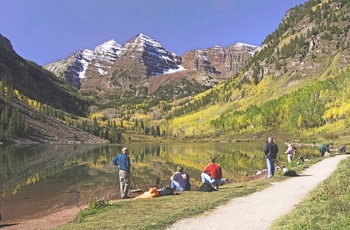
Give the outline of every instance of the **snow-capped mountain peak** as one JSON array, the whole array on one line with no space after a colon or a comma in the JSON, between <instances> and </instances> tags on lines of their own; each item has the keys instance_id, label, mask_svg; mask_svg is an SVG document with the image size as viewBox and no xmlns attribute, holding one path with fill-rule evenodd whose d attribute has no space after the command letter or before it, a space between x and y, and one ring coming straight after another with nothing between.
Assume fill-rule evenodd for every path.
<instances>
[{"instance_id":1,"label":"snow-capped mountain peak","mask_svg":"<svg viewBox=\"0 0 350 230\"><path fill-rule=\"evenodd\" d=\"M105 75L119 56L122 50L122 46L115 41L115 40L112 39L100 45L96 46L94 50L93 51L93 57L90 63L89 63L91 70L96 72L96 71L101 75Z\"/></svg>"},{"instance_id":2,"label":"snow-capped mountain peak","mask_svg":"<svg viewBox=\"0 0 350 230\"><path fill-rule=\"evenodd\" d=\"M141 59L144 64L147 68L147 76L158 75L175 71L183 68L181 66L181 57L172 52L167 51L160 43L146 35L141 33L134 37L124 44L121 56L125 55L133 59Z\"/></svg>"},{"instance_id":3,"label":"snow-capped mountain peak","mask_svg":"<svg viewBox=\"0 0 350 230\"><path fill-rule=\"evenodd\" d=\"M212 77L220 79L229 77L238 72L258 48L255 46L243 43L237 43L228 47L222 47L217 45L212 48L207 48L203 50L197 49L192 51L188 51L181 57L175 53L167 50L158 42L154 39L144 34L140 33L132 38L123 45L118 44L113 38L97 46L92 50L87 49L78 51L67 58L50 64L44 67L55 73L58 77L63 78L78 88L86 88L93 87L98 84L103 84L108 88L129 87L129 82L147 82L150 76L161 75L168 75L180 71L185 71L176 75L178 76L184 76L190 72L190 74L196 72L206 76L204 84L212 86L220 82L208 79Z\"/></svg>"},{"instance_id":4,"label":"snow-capped mountain peak","mask_svg":"<svg viewBox=\"0 0 350 230\"><path fill-rule=\"evenodd\" d=\"M97 46L92 50L87 49L81 50L71 55L67 59L63 59L57 62L51 63L45 66L45 68L55 73L60 77L65 78L72 84L76 87L80 89L80 79L85 78L88 76L105 75L116 60L119 56L123 47L114 40L112 39L107 41L102 44Z\"/></svg>"}]
</instances>

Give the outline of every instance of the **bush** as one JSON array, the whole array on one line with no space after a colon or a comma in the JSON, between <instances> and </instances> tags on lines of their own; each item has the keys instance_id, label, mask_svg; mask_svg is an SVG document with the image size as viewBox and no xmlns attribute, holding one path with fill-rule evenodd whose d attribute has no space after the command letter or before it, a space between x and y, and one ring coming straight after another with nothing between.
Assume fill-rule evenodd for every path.
<instances>
[{"instance_id":1,"label":"bush","mask_svg":"<svg viewBox=\"0 0 350 230\"><path fill-rule=\"evenodd\" d=\"M109 201L106 201L103 196L102 198L96 198L90 199L87 207L78 214L75 220L78 222L80 222L82 221L84 217L95 214L96 213L100 210L107 207L112 205L113 204Z\"/></svg>"}]
</instances>

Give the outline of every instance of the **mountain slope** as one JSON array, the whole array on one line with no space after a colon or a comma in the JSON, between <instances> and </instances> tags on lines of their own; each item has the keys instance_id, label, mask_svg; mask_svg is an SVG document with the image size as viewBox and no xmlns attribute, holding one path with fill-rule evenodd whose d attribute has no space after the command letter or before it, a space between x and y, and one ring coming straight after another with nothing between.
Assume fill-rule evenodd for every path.
<instances>
[{"instance_id":1,"label":"mountain slope","mask_svg":"<svg viewBox=\"0 0 350 230\"><path fill-rule=\"evenodd\" d=\"M56 74L57 77L61 79L65 79L71 84L75 87L79 89L81 85L80 79L88 80L91 78L102 76L106 74L108 70L119 56L121 51L121 46L115 40L110 40L98 46L96 46L94 50L90 50L86 49L78 51L70 56L66 59L63 59L53 63L47 64L44 68Z\"/></svg>"},{"instance_id":2,"label":"mountain slope","mask_svg":"<svg viewBox=\"0 0 350 230\"><path fill-rule=\"evenodd\" d=\"M76 115L85 115L87 107L90 103L77 95L73 87L58 80L56 76L37 65L20 57L13 49L9 40L0 34L0 137L0 142L24 144L51 143L67 144L70 143L106 143L107 141L71 126L63 122L66 118L78 120ZM60 121L52 117L62 117ZM71 113L66 116L62 114Z\"/></svg>"},{"instance_id":3,"label":"mountain slope","mask_svg":"<svg viewBox=\"0 0 350 230\"><path fill-rule=\"evenodd\" d=\"M346 106L349 102L347 98L347 80L350 52L349 29L348 20L350 16L350 4L346 1L327 1L311 0L303 5L295 7L288 12L275 32L268 36L259 50L246 64L242 71L214 89L197 96L193 101L174 111L175 115L180 117L175 118L164 127L169 135L190 135L195 131L197 135L206 135L231 134L237 136L244 133L251 137L258 136L271 130L275 132L284 132L288 135L301 136L312 136L319 132L319 138L334 138L341 132L347 135L345 131L349 121L346 117L349 113ZM190 111L191 115L185 115Z\"/></svg>"},{"instance_id":4,"label":"mountain slope","mask_svg":"<svg viewBox=\"0 0 350 230\"><path fill-rule=\"evenodd\" d=\"M68 125L49 116L42 114L20 101L14 100L12 104L20 113L27 127L27 131L25 135L13 137L10 142L21 144L40 144L44 143L51 144L83 144L108 143L108 141L101 138L88 133L76 128Z\"/></svg>"},{"instance_id":5,"label":"mountain slope","mask_svg":"<svg viewBox=\"0 0 350 230\"><path fill-rule=\"evenodd\" d=\"M64 110L73 114L80 115L84 115L88 103L75 95L73 87L59 80L53 74L34 63L24 59L17 54L13 49L9 40L0 34L0 81L4 82L9 85L18 90L24 95L36 101L50 105L58 109Z\"/></svg>"},{"instance_id":6,"label":"mountain slope","mask_svg":"<svg viewBox=\"0 0 350 230\"><path fill-rule=\"evenodd\" d=\"M182 58L173 52L168 51L159 43L155 40L143 34L138 34L123 45L115 58L111 59L109 66L100 61L102 56L96 57L95 50L90 52L89 59L85 58L81 58L77 55L72 55L67 59L63 59L45 66L45 68L51 71L61 78L64 77L82 91L88 94L93 93L110 99L113 97L123 100L120 104L127 103L127 98L144 98L150 95L161 100L173 100L180 97L172 88L178 84L180 86L176 88L184 87L188 89L183 93L181 97L191 96L213 87L241 69L246 61L252 56L257 47L240 43L224 48L218 46L211 48L186 52ZM91 59L95 59L95 66L103 67L105 71L99 74L93 73L93 66ZM72 75L74 79L80 79L80 84L72 81ZM166 91L166 96L161 94Z\"/></svg>"}]
</instances>

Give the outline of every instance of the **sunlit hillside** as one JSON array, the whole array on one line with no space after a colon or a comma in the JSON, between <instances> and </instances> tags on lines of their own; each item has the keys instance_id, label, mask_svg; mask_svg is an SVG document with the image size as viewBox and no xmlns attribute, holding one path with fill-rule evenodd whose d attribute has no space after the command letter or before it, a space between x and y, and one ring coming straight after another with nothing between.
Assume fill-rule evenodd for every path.
<instances>
[{"instance_id":1,"label":"sunlit hillside","mask_svg":"<svg viewBox=\"0 0 350 230\"><path fill-rule=\"evenodd\" d=\"M346 1L324 1L314 0L294 8L289 11L277 30L266 38L261 50L252 58L241 72L217 87L198 96L178 110L177 117L167 122L167 130L173 135L195 135L199 137L211 136L216 138L218 134L230 135L236 138L258 138L267 133L276 132L287 138L330 140L337 139L343 141L349 136L349 90L348 86L350 73L348 66L350 59L348 21L350 14L350 4ZM194 109L189 113L185 112L189 108Z\"/></svg>"}]
</instances>

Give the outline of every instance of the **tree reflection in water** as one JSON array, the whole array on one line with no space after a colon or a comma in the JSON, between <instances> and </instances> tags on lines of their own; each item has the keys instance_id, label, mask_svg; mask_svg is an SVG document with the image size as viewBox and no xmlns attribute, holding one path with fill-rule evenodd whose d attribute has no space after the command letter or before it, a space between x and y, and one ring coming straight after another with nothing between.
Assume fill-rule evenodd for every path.
<instances>
[{"instance_id":1,"label":"tree reflection in water","mask_svg":"<svg viewBox=\"0 0 350 230\"><path fill-rule=\"evenodd\" d=\"M90 198L103 197L107 199L114 199L118 198L119 184L116 167L111 164L112 159L119 153L124 146L118 145L33 145L29 146L0 146L0 172L1 188L0 211L4 218L10 219L69 206L86 204ZM200 174L202 170L209 162L210 157L215 156L223 171L223 176L232 181L245 181L245 174L253 175L255 171L265 168L265 158L262 150L265 143L190 143L166 144L132 143L127 145L130 151L130 156L132 164L132 174L138 187L145 191L154 185L157 178L161 177L161 185L170 186L169 179L178 165L182 165L190 176L193 189L201 185ZM284 154L279 154L281 161L285 160ZM285 152L281 143L280 152Z\"/></svg>"}]
</instances>

